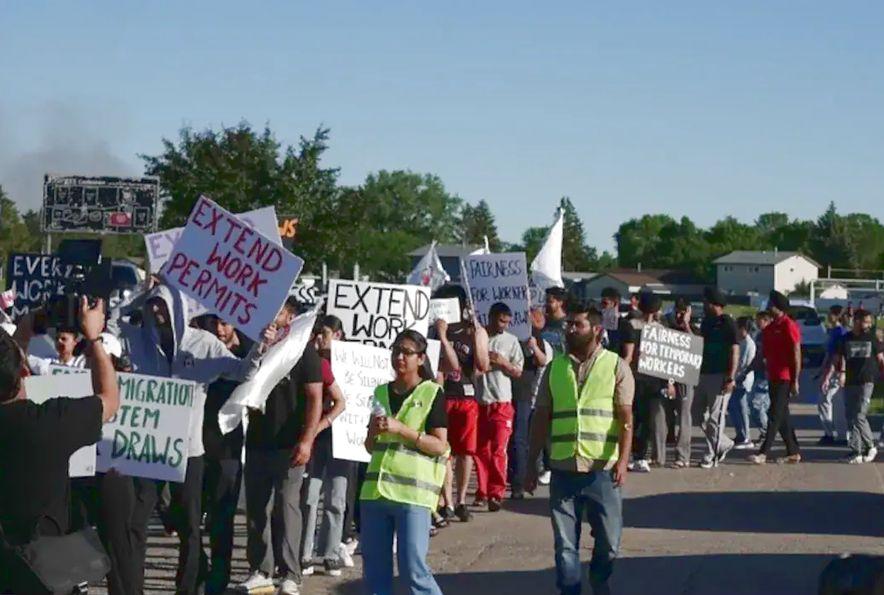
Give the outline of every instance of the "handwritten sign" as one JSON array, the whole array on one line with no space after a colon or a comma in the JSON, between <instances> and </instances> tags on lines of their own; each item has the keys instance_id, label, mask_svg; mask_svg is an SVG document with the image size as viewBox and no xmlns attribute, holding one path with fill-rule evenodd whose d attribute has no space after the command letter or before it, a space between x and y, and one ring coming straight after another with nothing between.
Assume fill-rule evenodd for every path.
<instances>
[{"instance_id":1,"label":"handwritten sign","mask_svg":"<svg viewBox=\"0 0 884 595\"><path fill-rule=\"evenodd\" d=\"M699 383L700 368L702 363L703 345L703 337L667 328L657 324L648 324L642 329L640 341L640 352L637 364L637 371L641 374L688 385L695 386Z\"/></svg>"},{"instance_id":2,"label":"handwritten sign","mask_svg":"<svg viewBox=\"0 0 884 595\"><path fill-rule=\"evenodd\" d=\"M303 261L286 250L274 240L262 234L206 197L200 197L189 217L186 226L162 270L166 282L192 297L212 313L234 324L246 335L255 340L260 340L262 330L274 319L303 267Z\"/></svg>"},{"instance_id":3,"label":"handwritten sign","mask_svg":"<svg viewBox=\"0 0 884 595\"><path fill-rule=\"evenodd\" d=\"M195 384L189 381L128 373L117 373L120 395L120 407L116 415L103 425L102 437L97 450L97 471L104 472L112 468L128 476L183 483L186 473L190 418L193 411ZM81 377L89 380L88 370L52 365L50 369L51 378L64 387ZM91 394L91 382L87 382L87 394ZM68 377L62 379L58 375L77 376L76 379Z\"/></svg>"},{"instance_id":4,"label":"handwritten sign","mask_svg":"<svg viewBox=\"0 0 884 595\"><path fill-rule=\"evenodd\" d=\"M150 269L154 273L159 272L167 260L184 229L183 226L144 235ZM276 215L274 207L265 207L236 215L241 219L265 236L275 240L277 244L281 244Z\"/></svg>"},{"instance_id":5,"label":"handwritten sign","mask_svg":"<svg viewBox=\"0 0 884 595\"><path fill-rule=\"evenodd\" d=\"M400 285L339 280L329 280L327 312L340 318L348 340L384 347L390 346L399 333L407 329L412 329L426 336L428 330L430 307L430 293L428 288L411 285Z\"/></svg>"},{"instance_id":6,"label":"handwritten sign","mask_svg":"<svg viewBox=\"0 0 884 595\"><path fill-rule=\"evenodd\" d=\"M31 308L35 308L41 305L50 298L64 293L66 279L72 272L73 266L64 263L59 255L24 253L13 253L8 256L7 267L7 287L14 290L14 303L12 313L13 320L29 312Z\"/></svg>"},{"instance_id":7,"label":"handwritten sign","mask_svg":"<svg viewBox=\"0 0 884 595\"><path fill-rule=\"evenodd\" d=\"M93 395L91 376L87 373L81 373L65 379L63 383L53 376L29 376L24 380L26 397L34 403L41 404L53 398L61 397L80 398ZM79 449L72 454L69 460L69 477L85 477L94 476L96 471L96 445L92 444ZM52 368L59 368L62 366L52 366ZM85 372L85 370L76 370L80 372Z\"/></svg>"},{"instance_id":8,"label":"handwritten sign","mask_svg":"<svg viewBox=\"0 0 884 595\"><path fill-rule=\"evenodd\" d=\"M444 298L442 299L430 299L430 308L429 323L432 324L437 320L441 319L450 324L461 322L461 310L458 298Z\"/></svg>"},{"instance_id":9,"label":"handwritten sign","mask_svg":"<svg viewBox=\"0 0 884 595\"><path fill-rule=\"evenodd\" d=\"M482 325L488 324L488 312L493 304L500 302L509 306L513 314L509 330L521 340L527 340L531 334L531 327L529 315L529 296L526 258L524 253L502 253L493 254L469 255L463 259L467 285L476 316Z\"/></svg>"}]
</instances>

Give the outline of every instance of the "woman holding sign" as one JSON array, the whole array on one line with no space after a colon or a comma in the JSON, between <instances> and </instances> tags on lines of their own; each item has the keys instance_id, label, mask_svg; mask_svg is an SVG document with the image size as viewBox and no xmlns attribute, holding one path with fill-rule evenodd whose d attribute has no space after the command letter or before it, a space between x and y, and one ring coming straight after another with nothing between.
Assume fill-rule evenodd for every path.
<instances>
[{"instance_id":1,"label":"woman holding sign","mask_svg":"<svg viewBox=\"0 0 884 595\"><path fill-rule=\"evenodd\" d=\"M432 511L436 507L444 479L449 446L447 440L447 418L442 387L435 383L426 356L427 343L423 335L407 329L397 337L392 347L392 365L395 377L391 383L377 387L366 445L372 456L361 493L361 528L364 575L367 591L372 595L391 595L393 591L393 537L396 533L399 573L408 584L411 593L442 594L426 562Z\"/></svg>"}]
</instances>

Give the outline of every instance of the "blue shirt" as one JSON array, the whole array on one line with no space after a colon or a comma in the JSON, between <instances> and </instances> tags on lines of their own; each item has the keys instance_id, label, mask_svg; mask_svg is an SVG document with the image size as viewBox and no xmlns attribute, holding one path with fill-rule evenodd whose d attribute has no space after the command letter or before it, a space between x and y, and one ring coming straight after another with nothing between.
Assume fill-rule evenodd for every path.
<instances>
[{"instance_id":1,"label":"blue shirt","mask_svg":"<svg viewBox=\"0 0 884 595\"><path fill-rule=\"evenodd\" d=\"M842 339L849 331L841 325L828 329L828 339L826 349L827 355L832 356L837 352L838 346Z\"/></svg>"}]
</instances>

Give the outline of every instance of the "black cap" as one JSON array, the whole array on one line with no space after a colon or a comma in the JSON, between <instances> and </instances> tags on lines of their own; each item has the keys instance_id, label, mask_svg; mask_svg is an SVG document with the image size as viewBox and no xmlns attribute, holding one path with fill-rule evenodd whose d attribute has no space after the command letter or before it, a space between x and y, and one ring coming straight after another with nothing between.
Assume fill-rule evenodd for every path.
<instances>
[{"instance_id":1,"label":"black cap","mask_svg":"<svg viewBox=\"0 0 884 595\"><path fill-rule=\"evenodd\" d=\"M707 287L704 291L704 299L708 302L715 305L723 306L727 305L727 297L720 289L712 287Z\"/></svg>"},{"instance_id":2,"label":"black cap","mask_svg":"<svg viewBox=\"0 0 884 595\"><path fill-rule=\"evenodd\" d=\"M769 306L773 306L782 311L786 311L789 307L789 302L788 298L784 294L779 292L775 290L772 290L769 295Z\"/></svg>"}]
</instances>

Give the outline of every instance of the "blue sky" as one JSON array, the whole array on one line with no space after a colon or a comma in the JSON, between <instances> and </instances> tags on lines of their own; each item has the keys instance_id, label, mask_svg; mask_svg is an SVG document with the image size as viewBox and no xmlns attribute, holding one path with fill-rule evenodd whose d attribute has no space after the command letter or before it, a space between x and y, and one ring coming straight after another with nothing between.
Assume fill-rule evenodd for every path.
<instances>
[{"instance_id":1,"label":"blue sky","mask_svg":"<svg viewBox=\"0 0 884 595\"><path fill-rule=\"evenodd\" d=\"M341 167L341 183L357 184L372 170L405 168L439 175L449 190L474 203L483 197L492 205L503 239L516 241L527 226L549 223L557 197L570 195L583 219L592 245L610 250L618 223L646 213L666 212L708 225L728 213L748 222L769 209L815 219L831 199L844 212L860 211L884 218L884 6L879 2L559 2L213 2L0 2L0 183L25 208L39 204L42 172L141 174L140 153L158 153L162 137L176 138L178 128L232 125L244 119L259 127L267 122L284 144L324 124L332 129L326 164Z\"/></svg>"}]
</instances>

